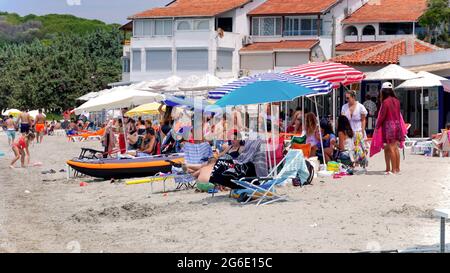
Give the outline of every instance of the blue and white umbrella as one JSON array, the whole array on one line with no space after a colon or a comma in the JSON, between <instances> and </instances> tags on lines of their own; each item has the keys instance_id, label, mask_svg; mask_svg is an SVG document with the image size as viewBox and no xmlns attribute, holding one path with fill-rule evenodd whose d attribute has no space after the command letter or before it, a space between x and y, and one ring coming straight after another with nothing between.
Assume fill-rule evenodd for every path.
<instances>
[{"instance_id":1,"label":"blue and white umbrella","mask_svg":"<svg viewBox=\"0 0 450 273\"><path fill-rule=\"evenodd\" d=\"M254 83L256 82L269 81L273 81L289 83L297 85L303 87L311 89L315 95L328 93L330 91L332 84L329 82L317 79L313 77L298 75L297 76L281 73L264 73L239 79L209 92L207 97L210 99L218 100L235 90Z\"/></svg>"}]
</instances>

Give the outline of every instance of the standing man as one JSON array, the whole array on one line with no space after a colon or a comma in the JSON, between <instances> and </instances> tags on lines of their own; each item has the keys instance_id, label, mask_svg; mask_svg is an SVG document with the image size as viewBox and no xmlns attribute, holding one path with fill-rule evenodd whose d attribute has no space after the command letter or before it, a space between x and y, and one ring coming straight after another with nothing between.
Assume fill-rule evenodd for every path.
<instances>
[{"instance_id":1,"label":"standing man","mask_svg":"<svg viewBox=\"0 0 450 273\"><path fill-rule=\"evenodd\" d=\"M35 125L35 129L37 141L37 143L42 143L44 134L45 132L45 123L46 119L42 112L42 109L39 109L38 114L37 116L36 114Z\"/></svg>"},{"instance_id":2,"label":"standing man","mask_svg":"<svg viewBox=\"0 0 450 273\"><path fill-rule=\"evenodd\" d=\"M365 103L364 101L363 105L366 109L368 111L367 120L367 128L369 129L373 129L374 127L374 121L377 110L377 106L375 102L373 102L371 96L368 94L367 93Z\"/></svg>"},{"instance_id":3,"label":"standing man","mask_svg":"<svg viewBox=\"0 0 450 273\"><path fill-rule=\"evenodd\" d=\"M6 128L6 132L8 139L8 145L10 146L14 143L15 139L15 134L16 130L14 121L12 115L10 115L8 119L5 122Z\"/></svg>"},{"instance_id":4,"label":"standing man","mask_svg":"<svg viewBox=\"0 0 450 273\"><path fill-rule=\"evenodd\" d=\"M27 111L27 110L24 109L24 111L20 113L19 117L17 121L17 124L20 129L20 133L24 134L28 134L30 130L32 124L32 120L31 117Z\"/></svg>"}]
</instances>

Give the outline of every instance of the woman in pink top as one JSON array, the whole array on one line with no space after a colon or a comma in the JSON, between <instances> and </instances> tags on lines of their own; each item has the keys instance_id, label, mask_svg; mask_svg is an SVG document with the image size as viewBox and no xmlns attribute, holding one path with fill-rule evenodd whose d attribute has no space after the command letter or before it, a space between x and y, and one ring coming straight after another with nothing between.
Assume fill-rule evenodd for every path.
<instances>
[{"instance_id":1,"label":"woman in pink top","mask_svg":"<svg viewBox=\"0 0 450 273\"><path fill-rule=\"evenodd\" d=\"M379 115L376 124L376 128L381 130L383 143L385 144L384 148L386 165L386 174L395 173L400 173L400 157L399 146L405 139L404 131L402 127L403 125L402 117L400 111L400 102L395 94L391 83L387 82L383 84L381 91L381 99L382 103Z\"/></svg>"}]
</instances>

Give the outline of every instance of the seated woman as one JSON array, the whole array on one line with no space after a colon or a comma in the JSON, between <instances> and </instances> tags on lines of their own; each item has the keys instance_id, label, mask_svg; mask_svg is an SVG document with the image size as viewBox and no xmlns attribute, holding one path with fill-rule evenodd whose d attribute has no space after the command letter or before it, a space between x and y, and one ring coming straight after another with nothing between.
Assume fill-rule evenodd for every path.
<instances>
[{"instance_id":1,"label":"seated woman","mask_svg":"<svg viewBox=\"0 0 450 273\"><path fill-rule=\"evenodd\" d=\"M336 136L335 136L330 123L325 120L320 123L324 152L322 152L322 146L319 142L317 145L317 156L322 163L325 156L325 161L328 162L332 160L333 158L334 149L336 144ZM318 132L316 137L320 139Z\"/></svg>"},{"instance_id":2,"label":"seated woman","mask_svg":"<svg viewBox=\"0 0 450 273\"><path fill-rule=\"evenodd\" d=\"M306 144L311 144L311 151L310 156L315 156L317 151L317 144L321 145L320 144L320 140L316 137L318 136L318 132L317 119L314 113L310 112L305 115L305 126L306 140Z\"/></svg>"},{"instance_id":3,"label":"seated woman","mask_svg":"<svg viewBox=\"0 0 450 273\"><path fill-rule=\"evenodd\" d=\"M303 130L302 121L301 115L300 117L296 117L296 118L293 123L293 125L289 126L287 130L287 134L288 133L296 135L301 135Z\"/></svg>"},{"instance_id":4,"label":"seated woman","mask_svg":"<svg viewBox=\"0 0 450 273\"><path fill-rule=\"evenodd\" d=\"M234 130L228 138L234 140L229 140L228 143L223 145L223 151L219 154L219 158L227 158L233 160L237 159L242 152L244 148L245 141L239 140L237 130ZM208 183L214 166L217 162L217 158L211 158L207 163L202 166L198 168L192 169L194 168L188 168L194 172L190 173L201 183Z\"/></svg>"},{"instance_id":5,"label":"seated woman","mask_svg":"<svg viewBox=\"0 0 450 273\"><path fill-rule=\"evenodd\" d=\"M140 157L144 157L154 155L156 154L156 138L155 133L153 129L150 128L146 130L146 134L142 142L141 148L138 150L136 156Z\"/></svg>"},{"instance_id":6,"label":"seated woman","mask_svg":"<svg viewBox=\"0 0 450 273\"><path fill-rule=\"evenodd\" d=\"M352 165L354 158L353 154L354 148L354 144L353 139L354 133L352 129L349 121L347 117L342 114L338 119L338 130L337 128L338 136L338 143L337 150L334 155L334 159L343 163L347 165Z\"/></svg>"}]
</instances>

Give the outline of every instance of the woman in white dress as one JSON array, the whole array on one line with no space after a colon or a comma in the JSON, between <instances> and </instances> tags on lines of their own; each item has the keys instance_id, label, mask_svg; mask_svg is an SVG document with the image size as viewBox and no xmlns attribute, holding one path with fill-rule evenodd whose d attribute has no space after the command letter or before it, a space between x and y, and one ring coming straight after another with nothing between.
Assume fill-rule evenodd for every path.
<instances>
[{"instance_id":1,"label":"woman in white dress","mask_svg":"<svg viewBox=\"0 0 450 273\"><path fill-rule=\"evenodd\" d=\"M341 112L342 115L346 116L349 121L351 126L354 133L353 139L355 148L356 162L364 167L367 165L367 147L365 147L366 131L366 119L368 112L364 105L358 102L356 98L356 91L352 90L348 90L345 95L347 103L343 105Z\"/></svg>"}]
</instances>

